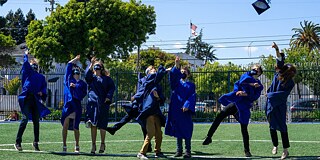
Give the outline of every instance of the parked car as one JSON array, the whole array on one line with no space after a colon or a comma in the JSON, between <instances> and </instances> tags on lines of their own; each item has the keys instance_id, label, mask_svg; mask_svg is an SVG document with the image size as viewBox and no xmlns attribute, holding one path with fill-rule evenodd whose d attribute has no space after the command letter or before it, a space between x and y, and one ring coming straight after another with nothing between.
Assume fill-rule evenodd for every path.
<instances>
[{"instance_id":1,"label":"parked car","mask_svg":"<svg viewBox=\"0 0 320 160\"><path fill-rule=\"evenodd\" d=\"M301 99L299 100L294 102L292 106L291 105L290 110L291 112L304 111L311 111L320 110L320 99Z\"/></svg>"},{"instance_id":2,"label":"parked car","mask_svg":"<svg viewBox=\"0 0 320 160\"><path fill-rule=\"evenodd\" d=\"M195 112L196 111L204 112L205 111L207 106L208 106L208 104L203 102L196 102L195 108Z\"/></svg>"}]
</instances>

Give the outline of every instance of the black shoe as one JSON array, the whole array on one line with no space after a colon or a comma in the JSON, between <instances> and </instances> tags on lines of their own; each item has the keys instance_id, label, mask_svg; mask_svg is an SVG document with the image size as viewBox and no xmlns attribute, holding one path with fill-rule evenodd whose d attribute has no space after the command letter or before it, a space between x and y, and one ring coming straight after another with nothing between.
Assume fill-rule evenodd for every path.
<instances>
[{"instance_id":1,"label":"black shoe","mask_svg":"<svg viewBox=\"0 0 320 160\"><path fill-rule=\"evenodd\" d=\"M35 151L40 151L38 144L38 142L33 142L33 147Z\"/></svg>"},{"instance_id":2,"label":"black shoe","mask_svg":"<svg viewBox=\"0 0 320 160\"><path fill-rule=\"evenodd\" d=\"M252 153L251 155L250 151L245 151L245 157L252 157Z\"/></svg>"},{"instance_id":3,"label":"black shoe","mask_svg":"<svg viewBox=\"0 0 320 160\"><path fill-rule=\"evenodd\" d=\"M185 152L185 155L184 153L183 158L191 158L191 153L189 152Z\"/></svg>"},{"instance_id":4,"label":"black shoe","mask_svg":"<svg viewBox=\"0 0 320 160\"><path fill-rule=\"evenodd\" d=\"M174 156L172 157L181 157L182 156L182 152L176 152Z\"/></svg>"},{"instance_id":5,"label":"black shoe","mask_svg":"<svg viewBox=\"0 0 320 160\"><path fill-rule=\"evenodd\" d=\"M209 137L207 136L203 142L202 145L210 145L208 144L212 143L212 141L211 137Z\"/></svg>"},{"instance_id":6,"label":"black shoe","mask_svg":"<svg viewBox=\"0 0 320 160\"><path fill-rule=\"evenodd\" d=\"M21 143L16 143L14 146L16 150L21 151L22 151L22 148Z\"/></svg>"},{"instance_id":7,"label":"black shoe","mask_svg":"<svg viewBox=\"0 0 320 160\"><path fill-rule=\"evenodd\" d=\"M157 154L156 152L155 158L167 158L167 156L165 156L162 152L158 152Z\"/></svg>"},{"instance_id":8,"label":"black shoe","mask_svg":"<svg viewBox=\"0 0 320 160\"><path fill-rule=\"evenodd\" d=\"M107 127L106 130L107 131L112 135L114 135L116 131L117 130L111 127Z\"/></svg>"}]
</instances>

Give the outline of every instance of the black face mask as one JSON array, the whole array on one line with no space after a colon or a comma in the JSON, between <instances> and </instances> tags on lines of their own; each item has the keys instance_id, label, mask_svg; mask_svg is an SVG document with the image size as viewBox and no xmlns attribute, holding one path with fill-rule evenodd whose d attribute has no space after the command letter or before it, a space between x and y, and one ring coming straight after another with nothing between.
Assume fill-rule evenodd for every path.
<instances>
[{"instance_id":1,"label":"black face mask","mask_svg":"<svg viewBox=\"0 0 320 160\"><path fill-rule=\"evenodd\" d=\"M99 64L95 64L97 65L94 65L94 70L101 70L102 69L100 65Z\"/></svg>"},{"instance_id":2,"label":"black face mask","mask_svg":"<svg viewBox=\"0 0 320 160\"><path fill-rule=\"evenodd\" d=\"M34 71L38 71L38 65L36 64L32 64L31 67Z\"/></svg>"},{"instance_id":3,"label":"black face mask","mask_svg":"<svg viewBox=\"0 0 320 160\"><path fill-rule=\"evenodd\" d=\"M73 75L80 75L80 70L78 69L73 69L72 72Z\"/></svg>"},{"instance_id":4,"label":"black face mask","mask_svg":"<svg viewBox=\"0 0 320 160\"><path fill-rule=\"evenodd\" d=\"M187 78L187 74L186 73L182 73L182 77L180 78L185 79Z\"/></svg>"},{"instance_id":5,"label":"black face mask","mask_svg":"<svg viewBox=\"0 0 320 160\"><path fill-rule=\"evenodd\" d=\"M257 75L258 74L257 70L253 69L250 71L251 76L252 75Z\"/></svg>"}]
</instances>

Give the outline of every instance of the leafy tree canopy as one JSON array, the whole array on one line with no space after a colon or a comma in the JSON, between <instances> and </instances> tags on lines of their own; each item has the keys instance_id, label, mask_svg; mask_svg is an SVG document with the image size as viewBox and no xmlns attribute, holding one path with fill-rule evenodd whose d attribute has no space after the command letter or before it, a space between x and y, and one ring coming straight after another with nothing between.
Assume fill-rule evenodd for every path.
<instances>
[{"instance_id":1,"label":"leafy tree canopy","mask_svg":"<svg viewBox=\"0 0 320 160\"><path fill-rule=\"evenodd\" d=\"M88 59L94 55L100 58L107 59L111 59L126 58L135 47L146 41L149 35L155 33L155 12L153 7L142 4L133 0L126 2L119 0L91 0L87 2L85 8L84 3L71 0L64 6L58 6L55 12L48 16L45 21L32 21L29 27L29 33L27 37L27 44L32 54L40 60L40 64L45 68L49 68L53 61L65 63L67 59L77 54L80 54Z\"/></svg>"}]
</instances>

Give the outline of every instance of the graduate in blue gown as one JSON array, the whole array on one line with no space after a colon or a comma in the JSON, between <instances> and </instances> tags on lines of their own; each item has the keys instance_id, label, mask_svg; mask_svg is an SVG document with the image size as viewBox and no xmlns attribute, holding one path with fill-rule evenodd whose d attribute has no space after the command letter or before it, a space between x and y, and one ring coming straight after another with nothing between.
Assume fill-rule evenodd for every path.
<instances>
[{"instance_id":1,"label":"graduate in blue gown","mask_svg":"<svg viewBox=\"0 0 320 160\"><path fill-rule=\"evenodd\" d=\"M195 84L189 81L187 77L190 77L190 73L189 68L185 67L180 70L180 58L176 57L175 61L175 65L170 72L170 77L169 77L171 89L171 95L168 114L168 117L165 128L165 134L170 136L177 137L177 153L173 156L178 157L182 156L183 149L182 146L182 140L185 139L185 151L184 158L191 158L191 141L193 129L193 124L192 117L195 113L196 94L195 89Z\"/></svg>"},{"instance_id":2,"label":"graduate in blue gown","mask_svg":"<svg viewBox=\"0 0 320 160\"><path fill-rule=\"evenodd\" d=\"M99 153L103 153L105 149L105 140L106 130L108 123L108 119L109 109L112 99L114 93L115 87L113 80L107 74L106 70L104 69L103 62L93 57L90 64L86 70L85 79L89 87L88 96L88 103L86 109L86 124L88 128L91 128L92 148L91 153L95 154L96 148L96 143L97 129L100 129L101 141Z\"/></svg>"},{"instance_id":3,"label":"graduate in blue gown","mask_svg":"<svg viewBox=\"0 0 320 160\"><path fill-rule=\"evenodd\" d=\"M151 141L154 136L155 138L155 149L156 157L165 157L161 151L162 138L162 134L161 127L165 125L165 118L160 109L160 104L164 102L165 99L162 93L162 89L159 84L162 79L165 75L167 71L163 66L159 66L158 71L152 66L150 66L148 71L146 71L148 74L145 79L141 86L137 92L132 98L132 101L136 100L138 103L142 103L139 114L136 120L146 127L147 133L144 143L140 151L137 156L138 158L142 159L146 158L146 154Z\"/></svg>"},{"instance_id":4,"label":"graduate in blue gown","mask_svg":"<svg viewBox=\"0 0 320 160\"><path fill-rule=\"evenodd\" d=\"M66 70L64 77L64 105L62 111L61 123L63 127L62 133L63 141L63 151L66 152L67 150L66 140L67 138L67 133L68 129L70 130L74 130L75 142L75 151L77 154L80 150L79 145L79 135L80 137L79 128L80 121L82 114L82 110L81 103L82 99L86 96L87 92L87 85L84 81L80 79L80 71L79 67L77 67L75 63L80 60L80 55L77 55L74 59L70 60L67 65Z\"/></svg>"},{"instance_id":5,"label":"graduate in blue gown","mask_svg":"<svg viewBox=\"0 0 320 160\"><path fill-rule=\"evenodd\" d=\"M289 64L285 64L284 60L285 60L284 54L279 52L279 49L276 43L273 43L272 47L276 49L277 62L276 71L271 85L267 91L267 100L266 113L269 124L271 138L274 146L272 150L272 154L276 154L278 149L278 139L276 130L280 131L282 140L283 150L282 154L281 159L285 159L289 155L288 148L290 147L286 122L287 104L287 99L291 91L294 87L295 83L294 84L293 78L296 73L296 69L293 65Z\"/></svg>"},{"instance_id":6,"label":"graduate in blue gown","mask_svg":"<svg viewBox=\"0 0 320 160\"><path fill-rule=\"evenodd\" d=\"M115 125L111 127L107 127L107 131L112 135L113 135L127 123L131 121L132 119L135 120L139 116L140 112L139 108L142 108L142 103L138 103L137 100L135 100L129 105L122 105L122 106L125 110L127 113L120 121L114 124ZM142 76L142 73L138 73L138 81L136 91L141 90L142 85L145 81L147 76L147 74L149 71L149 69L146 69L146 76ZM142 133L143 131L144 138L145 140L147 133L146 129L145 124L144 124L138 121L141 127ZM147 153L152 151L151 142L150 144L148 147Z\"/></svg>"},{"instance_id":7,"label":"graduate in blue gown","mask_svg":"<svg viewBox=\"0 0 320 160\"><path fill-rule=\"evenodd\" d=\"M203 145L207 145L213 142L211 138L222 121L225 118L230 115L233 115L240 124L241 126L241 131L243 139L244 151L246 157L250 157L252 156L250 152L249 141L248 126L251 112L249 111L253 106L253 102L257 100L260 96L263 89L263 86L258 78L262 73L262 69L260 65L256 64L257 65L253 65L252 70L247 72L243 74L240 78L234 85L234 90L231 92L220 97L218 102L225 106L226 106L217 116L211 126L203 143Z\"/></svg>"},{"instance_id":8,"label":"graduate in blue gown","mask_svg":"<svg viewBox=\"0 0 320 160\"><path fill-rule=\"evenodd\" d=\"M49 114L50 114L50 110L45 107L41 102L45 102L47 95L47 84L45 78L42 74L38 73L39 68L37 63L33 58L29 63L28 59L29 53L27 50L24 56L24 61L21 72L22 76L22 93L18 97L19 104L23 115L19 128L16 139L15 148L20 151L22 151L22 145L21 147L22 137L25 129L29 119L32 119L34 127L34 139L33 146L36 151L40 150L38 146L39 138L39 118L42 118Z\"/></svg>"}]
</instances>

